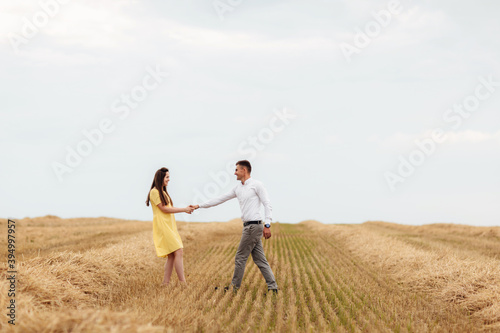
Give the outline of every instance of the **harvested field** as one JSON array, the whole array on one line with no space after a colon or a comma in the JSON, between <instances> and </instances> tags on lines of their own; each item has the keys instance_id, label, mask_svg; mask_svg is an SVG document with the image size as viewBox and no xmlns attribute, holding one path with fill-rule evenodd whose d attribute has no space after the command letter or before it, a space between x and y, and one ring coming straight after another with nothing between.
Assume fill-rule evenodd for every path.
<instances>
[{"instance_id":1,"label":"harvested field","mask_svg":"<svg viewBox=\"0 0 500 333\"><path fill-rule=\"evenodd\" d=\"M152 241L152 223L104 218L59 219L53 216L18 220L16 232L16 255L18 262L16 294L16 326L9 325L5 315L0 323L2 332L92 332L277 331L281 332L324 331L353 332L459 332L500 331L500 229L452 225L407 226L382 222L369 222L358 225L325 225L311 220L297 224L275 223L272 228L273 237L263 243L280 289L278 296L266 295L267 289L259 270L249 258L241 290L236 294L222 292L220 288L230 283L234 266L234 256L241 233L241 220L235 220L223 223L179 223L179 231L184 242L184 263L188 286L184 287L176 283L166 288L160 287L165 259L156 258ZM4 310L9 299L7 295L8 282L2 278L0 300ZM1 247L6 250L6 237L1 238ZM7 230L6 220L0 220L3 230ZM4 259L1 269L5 275L7 268Z\"/></svg>"}]
</instances>

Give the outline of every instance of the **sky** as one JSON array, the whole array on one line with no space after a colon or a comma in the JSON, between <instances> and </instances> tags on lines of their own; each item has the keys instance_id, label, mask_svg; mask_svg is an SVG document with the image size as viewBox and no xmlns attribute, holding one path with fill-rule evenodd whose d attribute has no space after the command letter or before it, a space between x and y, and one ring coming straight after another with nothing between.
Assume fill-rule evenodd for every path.
<instances>
[{"instance_id":1,"label":"sky","mask_svg":"<svg viewBox=\"0 0 500 333\"><path fill-rule=\"evenodd\" d=\"M233 175L235 162L247 158L253 165L252 177L263 182L271 200L274 221L293 223L313 219L325 223L360 223L377 220L405 224L454 223L483 226L500 225L500 40L499 1L406 0L376 1L361 0L263 1L225 0L203 1L152 1L43 0L37 1L0 1L0 218L18 218L54 215L61 217L108 217L152 221L152 209L144 204L157 169L169 167L171 180L168 189L176 207L197 204L231 190L238 183ZM241 216L236 199L215 207L175 216L178 221L227 221Z\"/></svg>"}]
</instances>

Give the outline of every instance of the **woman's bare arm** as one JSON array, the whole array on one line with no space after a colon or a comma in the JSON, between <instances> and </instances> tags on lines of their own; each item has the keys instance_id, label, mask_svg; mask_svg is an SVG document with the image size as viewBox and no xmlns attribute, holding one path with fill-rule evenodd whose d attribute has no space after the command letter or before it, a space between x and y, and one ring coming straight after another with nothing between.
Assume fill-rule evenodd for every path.
<instances>
[{"instance_id":1,"label":"woman's bare arm","mask_svg":"<svg viewBox=\"0 0 500 333\"><path fill-rule=\"evenodd\" d=\"M163 212L168 214L177 213L187 213L191 214L191 212L195 209L193 209L190 207L181 208L171 207L166 207L168 206L161 204L163 203L160 203L156 206Z\"/></svg>"}]
</instances>

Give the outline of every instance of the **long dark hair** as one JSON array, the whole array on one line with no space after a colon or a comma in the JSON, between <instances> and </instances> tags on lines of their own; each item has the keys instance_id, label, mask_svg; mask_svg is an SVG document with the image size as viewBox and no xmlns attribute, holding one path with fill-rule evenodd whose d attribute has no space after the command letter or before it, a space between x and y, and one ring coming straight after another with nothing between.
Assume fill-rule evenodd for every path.
<instances>
[{"instance_id":1,"label":"long dark hair","mask_svg":"<svg viewBox=\"0 0 500 333\"><path fill-rule=\"evenodd\" d=\"M153 182L152 181L151 189L155 188L159 191L160 199L163 205L168 205L169 201L173 208L173 202L169 194L168 193L166 186L163 185L164 179L166 175L166 173L170 171L168 170L170 169L164 167L156 171ZM146 205L149 206L150 198L150 192L148 192L147 200L146 201ZM166 192L166 197L165 195Z\"/></svg>"}]
</instances>

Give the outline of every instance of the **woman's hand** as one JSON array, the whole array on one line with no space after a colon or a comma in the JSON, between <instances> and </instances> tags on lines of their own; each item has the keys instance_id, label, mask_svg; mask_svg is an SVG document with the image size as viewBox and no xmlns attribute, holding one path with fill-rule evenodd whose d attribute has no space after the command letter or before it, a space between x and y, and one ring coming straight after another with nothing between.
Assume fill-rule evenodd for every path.
<instances>
[{"instance_id":1,"label":"woman's hand","mask_svg":"<svg viewBox=\"0 0 500 333\"><path fill-rule=\"evenodd\" d=\"M187 206L184 211L189 214L191 214L194 210L195 209L191 206Z\"/></svg>"}]
</instances>

